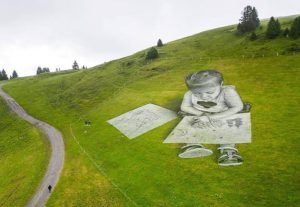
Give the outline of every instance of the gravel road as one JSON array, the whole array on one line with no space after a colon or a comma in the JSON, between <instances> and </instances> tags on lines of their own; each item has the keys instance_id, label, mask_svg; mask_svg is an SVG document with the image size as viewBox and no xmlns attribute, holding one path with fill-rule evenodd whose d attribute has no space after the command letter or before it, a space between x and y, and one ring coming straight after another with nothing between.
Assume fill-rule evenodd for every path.
<instances>
[{"instance_id":1,"label":"gravel road","mask_svg":"<svg viewBox=\"0 0 300 207\"><path fill-rule=\"evenodd\" d=\"M52 126L29 115L26 112L16 101L3 91L0 84L0 96L2 96L8 105L18 116L27 121L33 125L38 128L44 133L46 134L51 146L51 156L49 164L46 172L37 190L27 205L28 207L39 206L45 206L48 199L55 188L62 170L64 162L64 145L63 138L60 132ZM50 193L47 186L52 185L52 190Z\"/></svg>"}]
</instances>

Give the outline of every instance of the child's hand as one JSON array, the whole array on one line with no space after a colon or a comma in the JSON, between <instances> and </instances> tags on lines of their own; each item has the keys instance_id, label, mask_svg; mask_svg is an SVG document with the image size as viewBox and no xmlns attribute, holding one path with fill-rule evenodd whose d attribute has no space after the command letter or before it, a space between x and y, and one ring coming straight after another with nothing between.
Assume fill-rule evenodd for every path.
<instances>
[{"instance_id":1,"label":"child's hand","mask_svg":"<svg viewBox=\"0 0 300 207\"><path fill-rule=\"evenodd\" d=\"M218 128L223 126L223 124L222 120L214 118L207 116L208 119L212 127L213 125L214 128Z\"/></svg>"},{"instance_id":2,"label":"child's hand","mask_svg":"<svg viewBox=\"0 0 300 207\"><path fill-rule=\"evenodd\" d=\"M191 124L191 126L198 128L205 128L207 124L205 123L208 123L209 118L206 116L196 116L194 117L193 118Z\"/></svg>"},{"instance_id":3,"label":"child's hand","mask_svg":"<svg viewBox=\"0 0 300 207\"><path fill-rule=\"evenodd\" d=\"M222 127L224 123L220 120L212 118L208 116L202 116L198 117L193 117L193 119L191 125L192 126L198 128L204 129L205 128L218 128Z\"/></svg>"},{"instance_id":4,"label":"child's hand","mask_svg":"<svg viewBox=\"0 0 300 207\"><path fill-rule=\"evenodd\" d=\"M194 116L193 119L194 122L204 121L209 117L205 118L205 116Z\"/></svg>"}]
</instances>

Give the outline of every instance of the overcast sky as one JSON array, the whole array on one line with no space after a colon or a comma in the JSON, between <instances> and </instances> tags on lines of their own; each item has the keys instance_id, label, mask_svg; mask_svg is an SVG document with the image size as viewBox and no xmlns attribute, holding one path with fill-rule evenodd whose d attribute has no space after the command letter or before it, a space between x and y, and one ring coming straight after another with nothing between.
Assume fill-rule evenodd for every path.
<instances>
[{"instance_id":1,"label":"overcast sky","mask_svg":"<svg viewBox=\"0 0 300 207\"><path fill-rule=\"evenodd\" d=\"M0 0L0 69L4 68L9 76L15 69L20 76L34 75L38 66L49 67L52 72L56 68L67 69L71 68L73 61L77 60L80 66L85 65L89 67L114 59L129 55L133 53L156 44L160 37L165 43L209 29L237 23L245 6L250 5L256 7L260 19L266 18L292 15L300 13L300 0L294 0L185 0L83 0Z\"/></svg>"}]
</instances>

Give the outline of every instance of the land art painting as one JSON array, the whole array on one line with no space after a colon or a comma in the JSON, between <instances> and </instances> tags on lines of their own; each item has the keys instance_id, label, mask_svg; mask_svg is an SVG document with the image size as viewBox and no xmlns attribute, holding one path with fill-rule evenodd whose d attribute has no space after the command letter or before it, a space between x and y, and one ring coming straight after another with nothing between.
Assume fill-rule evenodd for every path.
<instances>
[{"instance_id":1,"label":"land art painting","mask_svg":"<svg viewBox=\"0 0 300 207\"><path fill-rule=\"evenodd\" d=\"M204 116L199 119L199 117L195 118L195 116L186 116L175 128L165 140L164 143L192 143L215 144L220 144L243 143L251 143L251 126L250 113L240 113L221 119L215 120L211 120Z\"/></svg>"},{"instance_id":2,"label":"land art painting","mask_svg":"<svg viewBox=\"0 0 300 207\"><path fill-rule=\"evenodd\" d=\"M143 106L123 114L108 121L112 125L130 139L133 139L145 133L166 123L176 118L177 118L177 114L172 111L153 104L148 104Z\"/></svg>"}]
</instances>

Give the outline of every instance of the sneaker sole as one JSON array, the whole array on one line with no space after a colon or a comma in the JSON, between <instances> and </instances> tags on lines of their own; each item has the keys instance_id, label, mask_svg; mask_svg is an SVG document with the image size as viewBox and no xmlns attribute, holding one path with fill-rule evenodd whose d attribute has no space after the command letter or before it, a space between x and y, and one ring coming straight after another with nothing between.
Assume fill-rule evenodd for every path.
<instances>
[{"instance_id":1,"label":"sneaker sole","mask_svg":"<svg viewBox=\"0 0 300 207\"><path fill-rule=\"evenodd\" d=\"M244 164L242 163L244 162L240 162L236 163L218 163L218 165L223 166L236 166Z\"/></svg>"}]
</instances>

